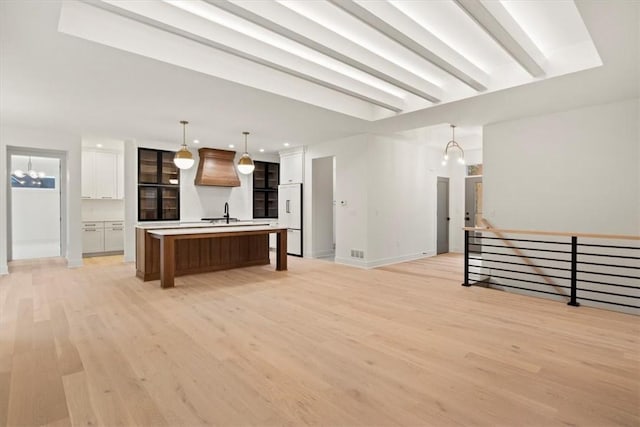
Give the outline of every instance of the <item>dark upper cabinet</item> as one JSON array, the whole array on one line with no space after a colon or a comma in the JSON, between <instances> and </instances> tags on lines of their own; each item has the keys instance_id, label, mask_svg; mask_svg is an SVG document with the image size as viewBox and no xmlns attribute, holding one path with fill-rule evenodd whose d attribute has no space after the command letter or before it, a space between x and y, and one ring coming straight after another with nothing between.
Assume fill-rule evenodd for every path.
<instances>
[{"instance_id":1,"label":"dark upper cabinet","mask_svg":"<svg viewBox=\"0 0 640 427\"><path fill-rule=\"evenodd\" d=\"M138 221L180 220L180 189L179 185L180 171L173 162L174 152L144 148L138 148Z\"/></svg>"},{"instance_id":2,"label":"dark upper cabinet","mask_svg":"<svg viewBox=\"0 0 640 427\"><path fill-rule=\"evenodd\" d=\"M278 196L279 174L279 164L277 163L254 161L255 168L253 174L253 218L278 218Z\"/></svg>"}]
</instances>

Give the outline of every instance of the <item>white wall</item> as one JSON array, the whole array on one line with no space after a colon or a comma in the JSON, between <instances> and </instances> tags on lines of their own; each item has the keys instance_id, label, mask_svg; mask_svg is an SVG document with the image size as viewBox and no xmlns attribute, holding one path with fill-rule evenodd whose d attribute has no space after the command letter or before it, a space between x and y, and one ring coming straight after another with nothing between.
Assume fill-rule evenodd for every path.
<instances>
[{"instance_id":1,"label":"white wall","mask_svg":"<svg viewBox=\"0 0 640 427\"><path fill-rule=\"evenodd\" d=\"M83 199L81 203L81 215L82 221L124 221L124 200L91 200Z\"/></svg>"},{"instance_id":2,"label":"white wall","mask_svg":"<svg viewBox=\"0 0 640 427\"><path fill-rule=\"evenodd\" d=\"M56 257L61 255L61 235L60 210L61 206L60 191L60 160L56 158L51 158L31 156L32 168L39 172L44 172L46 176L55 178L55 188L11 188L11 238L12 244L11 259L29 259L45 257ZM20 169L26 172L28 168L29 156L12 155L10 171Z\"/></svg>"},{"instance_id":3,"label":"white wall","mask_svg":"<svg viewBox=\"0 0 640 427\"><path fill-rule=\"evenodd\" d=\"M314 171L317 159L335 156L336 244L336 262L365 267L371 267L434 255L436 242L436 209L437 203L436 184L438 176L451 177L453 183L459 183L458 195L453 188L450 200L452 205L451 210L458 216L451 221L451 243L455 242L454 250L463 251L464 199L464 167L459 165L441 166L441 150L425 146L424 141L412 140L403 135L397 137L361 134L357 136L328 142L307 147L305 173L305 205L304 226L307 231L316 227L318 213L313 206L316 175ZM317 251L316 233L306 232L305 237L305 253L312 255ZM481 150L473 150L466 155L472 162L481 162ZM351 257L351 249L364 251L364 259Z\"/></svg>"},{"instance_id":4,"label":"white wall","mask_svg":"<svg viewBox=\"0 0 640 427\"><path fill-rule=\"evenodd\" d=\"M484 128L484 215L497 228L616 234L640 234L640 167L638 162L640 146L638 115L639 101L635 100L592 106L560 113L527 118L490 125Z\"/></svg>"},{"instance_id":5,"label":"white wall","mask_svg":"<svg viewBox=\"0 0 640 427\"><path fill-rule=\"evenodd\" d=\"M495 228L606 234L640 235L640 122L639 117L640 99L593 106L552 114L499 123L485 127L484 196L485 216ZM580 296L628 304L636 303L628 299L602 294L590 294L580 291L577 300L583 304L636 313L633 309L580 300ZM635 276L636 270L629 269L588 266L583 270ZM592 239L580 238L579 242L586 243L637 246L634 241ZM620 293L620 289L579 281L579 288ZM581 256L582 261L609 262L618 265L637 265L637 261L620 259L609 261ZM608 282L637 286L631 278L609 277ZM640 296L640 290L625 289L624 293ZM548 238L544 240L568 242L568 238ZM593 277L580 275L584 279L604 280L602 276ZM554 279L555 283L569 285L568 280ZM546 273L557 275L557 270L543 269ZM555 262L543 261L547 266ZM558 260L567 256L557 255ZM585 252L593 252L588 249L580 249ZM510 284L502 278L501 283ZM567 247L556 247L563 251Z\"/></svg>"},{"instance_id":6,"label":"white wall","mask_svg":"<svg viewBox=\"0 0 640 427\"><path fill-rule=\"evenodd\" d=\"M333 254L334 232L333 222L334 218L333 192L334 188L334 157L312 159L312 205L314 221L312 225L312 238L313 246L310 257L323 257Z\"/></svg>"},{"instance_id":7,"label":"white wall","mask_svg":"<svg viewBox=\"0 0 640 427\"><path fill-rule=\"evenodd\" d=\"M369 239L366 256L368 267L388 264L435 254L436 165L440 160L429 150L418 144L387 137L373 136L369 142L367 155L369 196L368 203L368 219L367 223Z\"/></svg>"},{"instance_id":8,"label":"white wall","mask_svg":"<svg viewBox=\"0 0 640 427\"><path fill-rule=\"evenodd\" d=\"M8 176L7 165L7 146L48 150L65 151L67 168L66 175L61 178L66 181L67 186L66 211L67 226L66 235L61 237L66 240L66 252L65 256L70 267L82 266L81 217L81 141L79 136L57 132L23 127L12 127L1 125L0 130L0 273L7 273L7 217L6 213L7 199L6 189Z\"/></svg>"},{"instance_id":9,"label":"white wall","mask_svg":"<svg viewBox=\"0 0 640 427\"><path fill-rule=\"evenodd\" d=\"M313 246L313 237L311 232L313 219L312 200L313 177L312 170L312 159L335 156L335 188L334 198L337 202L335 219L336 235L336 247L335 258L336 262L361 266L365 266L365 261L350 257L350 249L366 250L367 244L367 186L366 182L367 174L367 158L366 154L368 135L358 135L351 137L308 146L305 155L304 204L303 214L304 234L304 252L311 255Z\"/></svg>"}]
</instances>

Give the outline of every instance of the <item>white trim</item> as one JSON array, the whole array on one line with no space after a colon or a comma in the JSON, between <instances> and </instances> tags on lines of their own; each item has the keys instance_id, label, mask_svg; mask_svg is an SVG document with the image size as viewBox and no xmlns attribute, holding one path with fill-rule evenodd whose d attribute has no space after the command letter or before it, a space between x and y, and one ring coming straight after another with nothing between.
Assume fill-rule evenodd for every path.
<instances>
[{"instance_id":1,"label":"white trim","mask_svg":"<svg viewBox=\"0 0 640 427\"><path fill-rule=\"evenodd\" d=\"M318 251L311 254L311 258L323 258L336 255L334 250L325 250L323 251Z\"/></svg>"},{"instance_id":2,"label":"white trim","mask_svg":"<svg viewBox=\"0 0 640 427\"><path fill-rule=\"evenodd\" d=\"M0 276L3 275L8 275L9 273L8 269L8 265L6 264L0 266Z\"/></svg>"},{"instance_id":3,"label":"white trim","mask_svg":"<svg viewBox=\"0 0 640 427\"><path fill-rule=\"evenodd\" d=\"M67 267L70 268L78 268L83 266L83 260L82 258L78 259L73 259L67 258Z\"/></svg>"},{"instance_id":4,"label":"white trim","mask_svg":"<svg viewBox=\"0 0 640 427\"><path fill-rule=\"evenodd\" d=\"M366 262L362 260L358 260L350 258L346 258L336 257L334 261L337 264L345 265L358 268L366 269Z\"/></svg>"},{"instance_id":5,"label":"white trim","mask_svg":"<svg viewBox=\"0 0 640 427\"><path fill-rule=\"evenodd\" d=\"M431 251L424 252L417 254L411 254L402 256L387 258L365 262L366 268L374 268L394 264L404 262L411 261L424 258L432 257L436 255L436 250L429 250Z\"/></svg>"}]
</instances>

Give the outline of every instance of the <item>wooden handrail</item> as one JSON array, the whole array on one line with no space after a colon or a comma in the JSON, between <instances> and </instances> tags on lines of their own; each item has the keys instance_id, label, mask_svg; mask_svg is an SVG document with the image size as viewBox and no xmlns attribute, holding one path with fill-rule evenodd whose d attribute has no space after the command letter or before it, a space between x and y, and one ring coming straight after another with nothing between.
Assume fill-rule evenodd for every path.
<instances>
[{"instance_id":1,"label":"wooden handrail","mask_svg":"<svg viewBox=\"0 0 640 427\"><path fill-rule=\"evenodd\" d=\"M640 236L626 235L606 234L584 233L558 232L545 231L525 230L505 229L501 229L478 227L463 227L463 230L478 232L488 232L510 234L524 234L537 235L560 236L572 237L571 236L590 238L615 239L624 240L640 240Z\"/></svg>"},{"instance_id":2,"label":"wooden handrail","mask_svg":"<svg viewBox=\"0 0 640 427\"><path fill-rule=\"evenodd\" d=\"M547 277L544 271L539 267L525 254L509 240L505 237L503 233L494 228L488 220L483 218L481 221L486 225L488 229L492 229L494 234L503 241L503 243L513 251L516 255L520 256L524 263L526 264L548 284L554 288L558 294L568 298L563 288L559 287L552 278Z\"/></svg>"}]
</instances>

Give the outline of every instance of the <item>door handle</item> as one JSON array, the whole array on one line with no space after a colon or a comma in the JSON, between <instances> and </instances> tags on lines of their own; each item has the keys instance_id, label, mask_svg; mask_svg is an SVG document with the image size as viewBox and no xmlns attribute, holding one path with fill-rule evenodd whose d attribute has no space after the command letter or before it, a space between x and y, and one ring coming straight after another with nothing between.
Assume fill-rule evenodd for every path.
<instances>
[{"instance_id":1,"label":"door handle","mask_svg":"<svg viewBox=\"0 0 640 427\"><path fill-rule=\"evenodd\" d=\"M286 200L286 213L290 213L290 200Z\"/></svg>"}]
</instances>

